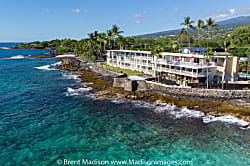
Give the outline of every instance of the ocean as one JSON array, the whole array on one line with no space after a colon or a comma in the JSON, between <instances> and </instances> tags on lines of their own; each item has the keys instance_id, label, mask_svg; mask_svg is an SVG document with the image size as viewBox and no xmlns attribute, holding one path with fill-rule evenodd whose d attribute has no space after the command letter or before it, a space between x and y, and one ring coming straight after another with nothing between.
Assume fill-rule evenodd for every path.
<instances>
[{"instance_id":1,"label":"ocean","mask_svg":"<svg viewBox=\"0 0 250 166\"><path fill-rule=\"evenodd\" d=\"M153 104L136 101L117 100L113 99L95 100L89 92L90 88L77 88L83 84L74 76L67 75L68 72L55 70L52 64L59 63L55 58L39 59L27 59L21 55L29 55L48 54L47 50L18 50L0 50L0 165L7 166L39 166L56 165L82 165L87 165L87 161L93 164L104 163L111 166L113 162L128 162L141 165L159 165L163 162L175 165L188 162L195 166L248 166L250 162L250 130L243 130L238 126L219 121L206 123L199 117L202 113L186 109L177 110L174 106ZM19 58L11 58L12 55L18 55Z\"/></svg>"}]
</instances>

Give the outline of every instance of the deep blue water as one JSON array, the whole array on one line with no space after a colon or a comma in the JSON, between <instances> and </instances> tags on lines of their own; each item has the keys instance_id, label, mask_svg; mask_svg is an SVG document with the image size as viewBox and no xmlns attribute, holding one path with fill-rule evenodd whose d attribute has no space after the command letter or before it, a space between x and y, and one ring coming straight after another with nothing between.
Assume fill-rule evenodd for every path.
<instances>
[{"instance_id":1,"label":"deep blue water","mask_svg":"<svg viewBox=\"0 0 250 166\"><path fill-rule=\"evenodd\" d=\"M53 70L40 70L34 67L46 66L57 62L55 59L8 59L12 55L42 54L47 52L43 50L0 50L0 165L36 166L43 165L58 165L57 161L62 159L75 160L87 159L92 160L96 159L101 160L124 160L133 159L138 160L143 159L148 161L153 160L192 160L192 165L247 166L250 162L250 143L249 130L242 130L236 127L228 127L224 124L219 122L204 124L201 120L188 118L180 119L174 119L165 114L154 113L151 108L142 108L130 103L113 103L109 100L97 101L85 95L68 95L67 91L69 87L75 89L80 83L73 79L69 79L62 75L66 72Z\"/></svg>"},{"instance_id":2,"label":"deep blue water","mask_svg":"<svg viewBox=\"0 0 250 166\"><path fill-rule=\"evenodd\" d=\"M13 47L15 45L20 45L22 43L0 43L0 47Z\"/></svg>"}]
</instances>

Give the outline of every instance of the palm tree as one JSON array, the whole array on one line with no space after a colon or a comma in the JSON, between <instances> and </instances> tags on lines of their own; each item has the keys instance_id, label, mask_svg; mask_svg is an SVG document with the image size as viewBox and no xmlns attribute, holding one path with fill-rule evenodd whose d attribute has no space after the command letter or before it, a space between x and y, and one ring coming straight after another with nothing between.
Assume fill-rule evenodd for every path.
<instances>
[{"instance_id":1,"label":"palm tree","mask_svg":"<svg viewBox=\"0 0 250 166\"><path fill-rule=\"evenodd\" d=\"M151 51L151 55L155 56L155 58L156 56L158 61L158 57L160 57L163 50L164 49L159 46L156 47L153 47ZM155 65L155 69L156 71L157 64L156 62ZM159 74L158 76L158 83L159 81Z\"/></svg>"},{"instance_id":2,"label":"palm tree","mask_svg":"<svg viewBox=\"0 0 250 166\"><path fill-rule=\"evenodd\" d=\"M109 49L111 49L111 44L112 34L112 30L107 30L107 32L106 32L109 42Z\"/></svg>"},{"instance_id":3,"label":"palm tree","mask_svg":"<svg viewBox=\"0 0 250 166\"><path fill-rule=\"evenodd\" d=\"M206 71L207 79L206 84L207 82L207 90L209 87L209 80L208 67L209 62L211 58L211 57L208 56L212 54L212 48L208 47L210 48L207 48L207 56L206 60L208 64L207 65Z\"/></svg>"},{"instance_id":4,"label":"palm tree","mask_svg":"<svg viewBox=\"0 0 250 166\"><path fill-rule=\"evenodd\" d=\"M128 48L126 47L130 48L132 44L133 45L135 41L132 37L126 37L124 43L125 41L125 50Z\"/></svg>"},{"instance_id":5,"label":"palm tree","mask_svg":"<svg viewBox=\"0 0 250 166\"><path fill-rule=\"evenodd\" d=\"M214 20L210 17L207 21L206 19L207 24L203 27L206 29L207 29L208 33L207 44L207 49L208 47L208 41L210 37L210 34L211 30L216 30L218 25L216 23L215 25L215 20Z\"/></svg>"},{"instance_id":6,"label":"palm tree","mask_svg":"<svg viewBox=\"0 0 250 166\"><path fill-rule=\"evenodd\" d=\"M230 50L234 48L234 45L229 38L225 38L225 40L223 44L223 46L225 50L226 54L226 58L224 62L224 70L222 78L222 89L224 89L225 76L227 64L229 53L228 54L229 50Z\"/></svg>"},{"instance_id":7,"label":"palm tree","mask_svg":"<svg viewBox=\"0 0 250 166\"><path fill-rule=\"evenodd\" d=\"M120 29L117 25L113 25L112 30L112 34L114 41L114 46L116 49L116 44L115 41L116 43L116 38L119 34L123 33L123 31L119 31Z\"/></svg>"},{"instance_id":8,"label":"palm tree","mask_svg":"<svg viewBox=\"0 0 250 166\"><path fill-rule=\"evenodd\" d=\"M93 48L92 50L93 46L94 39L94 35L95 34L92 33L88 34L89 37L87 41L89 49L90 49L91 55L93 52Z\"/></svg>"},{"instance_id":9,"label":"palm tree","mask_svg":"<svg viewBox=\"0 0 250 166\"><path fill-rule=\"evenodd\" d=\"M112 49L111 45L111 41L113 36L112 30L107 30L106 33L108 39L109 47L110 51ZM111 56L112 70L114 70L113 61L113 56Z\"/></svg>"},{"instance_id":10,"label":"palm tree","mask_svg":"<svg viewBox=\"0 0 250 166\"><path fill-rule=\"evenodd\" d=\"M124 48L125 43L125 39L122 35L118 35L117 42L120 46L120 50Z\"/></svg>"},{"instance_id":11,"label":"palm tree","mask_svg":"<svg viewBox=\"0 0 250 166\"><path fill-rule=\"evenodd\" d=\"M186 35L187 35L186 29L184 28L182 28L178 36L179 40L180 38L179 47L179 53L180 51L180 42L182 47L183 44L182 43L183 36Z\"/></svg>"},{"instance_id":12,"label":"palm tree","mask_svg":"<svg viewBox=\"0 0 250 166\"><path fill-rule=\"evenodd\" d=\"M185 25L186 27L187 37L188 35L188 28L194 29L196 28L192 25L194 22L193 20L192 22L189 16L183 18L185 19L183 23L179 24L181 25ZM190 38L188 37L189 44L189 48L191 48Z\"/></svg>"},{"instance_id":13,"label":"palm tree","mask_svg":"<svg viewBox=\"0 0 250 166\"><path fill-rule=\"evenodd\" d=\"M207 46L207 63L208 61L208 41L210 37L210 33L212 29L213 30L217 29L217 24L215 24L215 20L214 20L210 17L207 21L206 19L207 24L203 27L208 31ZM207 65L207 89L208 87L208 63Z\"/></svg>"},{"instance_id":14,"label":"palm tree","mask_svg":"<svg viewBox=\"0 0 250 166\"><path fill-rule=\"evenodd\" d=\"M100 53L103 53L103 50L105 50L106 38L106 34L104 33L99 33L97 37L97 41L99 42L99 47ZM102 42L104 44L102 47Z\"/></svg>"},{"instance_id":15,"label":"palm tree","mask_svg":"<svg viewBox=\"0 0 250 166\"><path fill-rule=\"evenodd\" d=\"M200 19L199 19L197 23L197 27L196 27L198 35L199 47L200 48L201 47L200 44L200 34L199 36L200 31L203 31L204 25L204 21ZM200 52L201 54L201 49Z\"/></svg>"},{"instance_id":16,"label":"palm tree","mask_svg":"<svg viewBox=\"0 0 250 166\"><path fill-rule=\"evenodd\" d=\"M112 30L112 35L114 42L114 49L116 49L116 38L119 34L123 33L123 31L119 31L120 29L117 25L113 25ZM116 57L116 64L117 66L117 55ZM116 66L116 71L117 71L117 67Z\"/></svg>"}]
</instances>

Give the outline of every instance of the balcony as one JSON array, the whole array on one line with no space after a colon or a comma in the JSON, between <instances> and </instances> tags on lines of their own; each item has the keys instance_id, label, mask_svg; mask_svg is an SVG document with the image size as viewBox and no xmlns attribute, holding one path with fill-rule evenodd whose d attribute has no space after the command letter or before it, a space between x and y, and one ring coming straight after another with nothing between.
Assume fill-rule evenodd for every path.
<instances>
[{"instance_id":1,"label":"balcony","mask_svg":"<svg viewBox=\"0 0 250 166\"><path fill-rule=\"evenodd\" d=\"M148 57L147 59L149 60L153 60L153 57Z\"/></svg>"},{"instance_id":2,"label":"balcony","mask_svg":"<svg viewBox=\"0 0 250 166\"><path fill-rule=\"evenodd\" d=\"M162 64L175 66L186 67L215 67L216 65L216 63L214 62L204 63L200 63L186 62L172 61L168 61L164 59L158 59L157 62L158 64Z\"/></svg>"},{"instance_id":3,"label":"balcony","mask_svg":"<svg viewBox=\"0 0 250 166\"><path fill-rule=\"evenodd\" d=\"M206 73L204 72L198 72L200 73L188 71L176 69L171 69L164 67L157 67L156 70L160 72L169 72L171 73L183 75L193 77L206 77Z\"/></svg>"},{"instance_id":4,"label":"balcony","mask_svg":"<svg viewBox=\"0 0 250 166\"><path fill-rule=\"evenodd\" d=\"M152 74L152 70L142 69L143 73L148 74Z\"/></svg>"}]
</instances>

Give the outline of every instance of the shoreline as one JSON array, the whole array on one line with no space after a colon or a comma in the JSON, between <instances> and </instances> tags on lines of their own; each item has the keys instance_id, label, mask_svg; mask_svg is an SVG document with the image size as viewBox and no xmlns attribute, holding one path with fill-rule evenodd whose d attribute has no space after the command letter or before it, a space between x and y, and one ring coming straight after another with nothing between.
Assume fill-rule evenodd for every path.
<instances>
[{"instance_id":1,"label":"shoreline","mask_svg":"<svg viewBox=\"0 0 250 166\"><path fill-rule=\"evenodd\" d=\"M236 100L234 105L233 102L226 101L222 101L211 99L209 100L205 99L201 99L186 97L179 97L161 94L162 93L138 92L134 92L126 91L122 88L113 87L113 78L109 76L105 76L101 73L97 73L95 66L91 65L87 65L84 67L74 66L74 64L68 64L62 63L64 64L56 66L56 69L63 70L72 71L72 75L79 75L78 78L83 82L91 82L94 84L86 84L86 86L92 88L93 95L97 100L104 99L112 98L117 99L140 100L151 103L154 102L160 104L164 103L171 106L175 106L179 108L185 108L199 111L203 112L206 116L210 115L215 117L224 116L233 116L241 119L249 123L242 127L246 128L249 126L250 120L250 108L246 107L242 107L242 105L237 106L238 102Z\"/></svg>"},{"instance_id":2,"label":"shoreline","mask_svg":"<svg viewBox=\"0 0 250 166\"><path fill-rule=\"evenodd\" d=\"M42 48L20 48L8 47L0 47L0 49L40 49ZM42 49L47 50L52 50L54 49L47 48L43 48Z\"/></svg>"}]
</instances>

